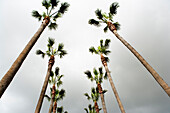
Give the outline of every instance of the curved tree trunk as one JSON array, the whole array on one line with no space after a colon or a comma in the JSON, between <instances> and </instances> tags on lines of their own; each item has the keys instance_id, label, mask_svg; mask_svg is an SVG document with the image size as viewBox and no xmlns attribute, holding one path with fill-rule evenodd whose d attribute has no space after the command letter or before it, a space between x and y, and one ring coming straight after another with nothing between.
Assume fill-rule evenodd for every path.
<instances>
[{"instance_id":1,"label":"curved tree trunk","mask_svg":"<svg viewBox=\"0 0 170 113\"><path fill-rule=\"evenodd\" d=\"M160 76L147 62L133 47L126 41L117 33L117 30L116 30L114 25L110 22L108 22L108 26L111 32L125 45L137 58L144 66L151 74L155 79L158 83L164 90L168 95L170 98L170 87L168 85Z\"/></svg>"},{"instance_id":2,"label":"curved tree trunk","mask_svg":"<svg viewBox=\"0 0 170 113\"><path fill-rule=\"evenodd\" d=\"M101 53L101 59L102 63L104 66L108 76L110 84L115 95L117 101L120 109L122 113L125 113L125 111L122 104L117 91L113 82L112 78L110 74L110 72L108 68L107 64L103 55Z\"/></svg>"},{"instance_id":3,"label":"curved tree trunk","mask_svg":"<svg viewBox=\"0 0 170 113\"><path fill-rule=\"evenodd\" d=\"M104 96L101 85L99 82L98 85L97 84L99 91L99 93L101 98L103 110L104 113L108 113L107 112L105 101Z\"/></svg>"},{"instance_id":4,"label":"curved tree trunk","mask_svg":"<svg viewBox=\"0 0 170 113\"><path fill-rule=\"evenodd\" d=\"M15 61L12 65L8 71L3 77L0 82L0 99L1 97L11 82L17 72L21 66L28 54L36 42L40 36L42 32L43 32L47 25L48 25L49 21L48 19L45 19L42 23L40 27L37 32L36 32L32 38L28 43L26 46Z\"/></svg>"},{"instance_id":5,"label":"curved tree trunk","mask_svg":"<svg viewBox=\"0 0 170 113\"><path fill-rule=\"evenodd\" d=\"M55 97L55 84L53 84L52 91L52 97L50 106L49 111L48 113L51 113L52 111L54 101Z\"/></svg>"},{"instance_id":6,"label":"curved tree trunk","mask_svg":"<svg viewBox=\"0 0 170 113\"><path fill-rule=\"evenodd\" d=\"M35 111L35 113L39 113L40 112L44 97L47 87L49 79L53 64L54 64L54 56L51 56L49 61L48 68L44 83L41 91L37 105Z\"/></svg>"}]
</instances>

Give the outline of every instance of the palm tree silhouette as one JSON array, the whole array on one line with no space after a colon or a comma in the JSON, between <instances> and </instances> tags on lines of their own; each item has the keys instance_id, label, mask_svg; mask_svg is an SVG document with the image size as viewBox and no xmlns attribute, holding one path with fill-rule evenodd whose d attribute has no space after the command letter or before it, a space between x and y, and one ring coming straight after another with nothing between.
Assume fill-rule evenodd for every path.
<instances>
[{"instance_id":1,"label":"palm tree silhouette","mask_svg":"<svg viewBox=\"0 0 170 113\"><path fill-rule=\"evenodd\" d=\"M117 9L119 6L120 5L116 2L115 2L111 4L110 8L110 12L108 14L106 13L102 13L102 11L98 9L95 12L98 19L98 21L94 19L90 19L89 22L89 24L92 24L96 26L100 26L102 22L103 23L107 24L106 25L106 27L104 29L105 33L108 29L127 47L131 52L132 52L143 65L151 74L158 83L168 95L169 97L170 95L170 87L168 85L160 76L147 62L132 46L117 33L117 30L121 29L120 28L120 24L118 22L114 22L113 19L113 18L117 13Z\"/></svg>"},{"instance_id":2,"label":"palm tree silhouette","mask_svg":"<svg viewBox=\"0 0 170 113\"><path fill-rule=\"evenodd\" d=\"M67 10L69 6L70 5L66 2L62 3L61 4L60 8L56 11L52 13L52 12L58 5L59 1L57 0L43 0L42 5L42 6L46 8L47 11L42 14L41 14L37 11L34 10L32 13L32 16L36 18L40 21L42 21L42 23L38 30L37 31L25 47L18 57L7 72L3 77L0 82L0 99L1 97L13 79L15 75L21 66L27 56L32 48L35 44L36 42L39 38L42 33L47 26L51 29L56 29L57 27L56 20L64 14Z\"/></svg>"},{"instance_id":3,"label":"palm tree silhouette","mask_svg":"<svg viewBox=\"0 0 170 113\"><path fill-rule=\"evenodd\" d=\"M42 105L43 99L45 94L49 79L51 71L52 71L52 67L54 64L55 60L55 56L57 55L61 58L68 53L64 50L63 51L64 46L61 42L58 46L58 49L54 49L53 46L55 42L55 40L51 38L48 39L48 45L47 43L48 49L46 52L40 51L42 50L37 50L36 53L37 55L41 55L43 59L44 58L46 54L49 58L50 57L48 64L48 68L44 83L42 88L38 102L36 108L35 113L39 113Z\"/></svg>"},{"instance_id":4,"label":"palm tree silhouette","mask_svg":"<svg viewBox=\"0 0 170 113\"><path fill-rule=\"evenodd\" d=\"M109 79L110 84L117 100L119 107L122 113L125 113L125 111L121 102L117 91L113 82L112 78L110 74L110 72L108 68L107 62L109 61L108 57L104 57L103 54L107 55L112 51L108 50L110 41L109 39L106 39L104 44L103 45L103 40L100 40L100 46L98 46L98 49L96 49L93 47L92 46L89 50L93 55L93 53L97 54L101 56L101 61L103 65L105 68L107 75Z\"/></svg>"}]
</instances>

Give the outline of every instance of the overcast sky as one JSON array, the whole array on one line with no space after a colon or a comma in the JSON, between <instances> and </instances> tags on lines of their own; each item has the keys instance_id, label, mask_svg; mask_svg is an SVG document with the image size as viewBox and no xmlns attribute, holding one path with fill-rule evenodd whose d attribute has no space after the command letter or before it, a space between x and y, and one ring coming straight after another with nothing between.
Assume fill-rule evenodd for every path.
<instances>
[{"instance_id":1,"label":"overcast sky","mask_svg":"<svg viewBox=\"0 0 170 113\"><path fill-rule=\"evenodd\" d=\"M103 31L104 25L99 28L88 24L88 20L92 18L96 18L94 11L99 8L106 12L109 10L109 7L112 2L118 2L120 6L118 9L118 13L114 19L121 24L121 30L117 32L134 47L160 75L170 86L170 50L170 31L169 33L170 25L170 0L119 0L115 1L111 0L64 0L61 2L68 2L70 5L69 9L63 17L58 20L58 29L55 31L51 31L47 28L42 34L37 42L29 54L10 85L0 100L0 113L33 113L35 109L46 73L47 70L48 58L43 59L35 54L37 49L46 50L46 46L48 37L55 38L56 44L56 48L58 43L63 42L68 53L63 59L56 58L54 67L59 66L60 68L60 73L64 75L62 88L66 89L66 96L63 101L58 103L59 106L63 105L65 110L66 110L70 113L85 113L84 108L88 106L88 104L93 102L87 100L83 94L87 92L89 93L92 86L95 86L87 78L84 74L84 71L88 70L92 71L94 67L101 67L100 57L96 55L92 55L88 50L91 46L98 46L100 39L111 39L110 51L112 51L108 58L110 58L109 67L114 82L122 102L127 113L170 113L170 99L167 95L154 79L151 75L135 57L111 32L105 33ZM46 10L41 5L42 0L1 0L0 3L0 79L2 78L28 42L37 30L41 23L31 16L32 9L41 12ZM120 111L114 95L108 81L104 81L103 88L109 91L105 94L106 108L108 109L108 113L119 113ZM49 103L45 98L41 109L41 113L48 113ZM99 101L100 108L101 106L102 108L100 100ZM45 93L49 94L49 90Z\"/></svg>"}]
</instances>

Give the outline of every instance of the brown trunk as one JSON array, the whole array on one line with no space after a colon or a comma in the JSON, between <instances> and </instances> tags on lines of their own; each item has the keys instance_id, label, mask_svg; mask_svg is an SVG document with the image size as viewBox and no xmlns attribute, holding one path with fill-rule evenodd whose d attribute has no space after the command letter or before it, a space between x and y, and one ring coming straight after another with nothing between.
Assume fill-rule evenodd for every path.
<instances>
[{"instance_id":1,"label":"brown trunk","mask_svg":"<svg viewBox=\"0 0 170 113\"><path fill-rule=\"evenodd\" d=\"M57 102L55 100L53 108L53 113L56 113L57 106Z\"/></svg>"},{"instance_id":2,"label":"brown trunk","mask_svg":"<svg viewBox=\"0 0 170 113\"><path fill-rule=\"evenodd\" d=\"M95 103L95 107L96 113L99 113L99 110L97 102L95 101L94 105Z\"/></svg>"},{"instance_id":3,"label":"brown trunk","mask_svg":"<svg viewBox=\"0 0 170 113\"><path fill-rule=\"evenodd\" d=\"M49 111L49 113L53 112L52 111L54 101L55 97L56 87L55 89L55 84L53 84L52 91L52 97L50 106Z\"/></svg>"},{"instance_id":4,"label":"brown trunk","mask_svg":"<svg viewBox=\"0 0 170 113\"><path fill-rule=\"evenodd\" d=\"M110 72L108 68L107 64L103 55L101 53L101 59L102 63L104 66L108 76L110 84L115 95L117 101L120 109L122 113L125 113L125 111L122 104L117 91L113 82L112 78L110 74Z\"/></svg>"},{"instance_id":5,"label":"brown trunk","mask_svg":"<svg viewBox=\"0 0 170 113\"><path fill-rule=\"evenodd\" d=\"M40 36L41 34L44 30L48 24L49 23L49 19L48 18L44 20L41 25L37 32L36 32L32 38L25 47L18 57L12 65L8 71L3 77L0 82L0 99L1 97L9 85L13 79L15 75L21 66L28 54L36 42Z\"/></svg>"},{"instance_id":6,"label":"brown trunk","mask_svg":"<svg viewBox=\"0 0 170 113\"><path fill-rule=\"evenodd\" d=\"M101 96L102 105L104 113L108 113L107 112L105 101L104 96L101 85L99 82L97 85L99 90L100 98Z\"/></svg>"},{"instance_id":7,"label":"brown trunk","mask_svg":"<svg viewBox=\"0 0 170 113\"><path fill-rule=\"evenodd\" d=\"M44 83L40 94L38 102L36 108L35 113L39 113L43 102L44 97L48 83L50 75L51 69L52 71L52 67L54 63L54 56L51 56L48 64L48 68Z\"/></svg>"},{"instance_id":8,"label":"brown trunk","mask_svg":"<svg viewBox=\"0 0 170 113\"><path fill-rule=\"evenodd\" d=\"M159 75L146 61L132 46L120 36L117 32L117 30L116 30L114 25L110 22L108 22L108 26L111 32L125 45L137 58L144 66L151 74L155 79L158 83L164 90L168 95L170 98L170 87L168 85Z\"/></svg>"}]
</instances>

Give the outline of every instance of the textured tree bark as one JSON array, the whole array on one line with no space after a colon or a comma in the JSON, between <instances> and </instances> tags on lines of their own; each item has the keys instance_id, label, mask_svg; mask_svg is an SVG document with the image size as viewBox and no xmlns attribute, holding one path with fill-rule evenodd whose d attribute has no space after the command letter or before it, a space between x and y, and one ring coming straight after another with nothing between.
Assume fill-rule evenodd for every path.
<instances>
[{"instance_id":1,"label":"textured tree bark","mask_svg":"<svg viewBox=\"0 0 170 113\"><path fill-rule=\"evenodd\" d=\"M94 105L95 103L95 107L96 113L99 113L99 110L97 102L95 101Z\"/></svg>"},{"instance_id":2,"label":"textured tree bark","mask_svg":"<svg viewBox=\"0 0 170 113\"><path fill-rule=\"evenodd\" d=\"M21 66L28 54L36 42L40 36L41 34L44 30L48 24L49 22L48 18L44 20L41 25L37 32L35 33L31 40L30 40L26 46L15 61L12 65L8 71L3 77L0 82L0 99L1 97L9 85L13 79L15 75Z\"/></svg>"},{"instance_id":3,"label":"textured tree bark","mask_svg":"<svg viewBox=\"0 0 170 113\"><path fill-rule=\"evenodd\" d=\"M115 95L117 101L120 109L122 113L125 113L125 111L122 104L117 91L113 82L112 78L110 74L110 72L108 68L107 63L105 60L104 56L101 54L101 59L102 63L104 66L109 79L110 84L113 91Z\"/></svg>"},{"instance_id":4,"label":"textured tree bark","mask_svg":"<svg viewBox=\"0 0 170 113\"><path fill-rule=\"evenodd\" d=\"M37 105L35 111L35 113L39 113L40 112L44 97L47 87L50 75L50 73L52 69L52 67L54 63L54 56L51 56L48 64L48 68L44 83L41 91Z\"/></svg>"},{"instance_id":5,"label":"textured tree bark","mask_svg":"<svg viewBox=\"0 0 170 113\"><path fill-rule=\"evenodd\" d=\"M53 112L52 111L54 101L55 97L55 90L56 92L55 84L53 84L52 91L52 96L51 103L49 109L49 113Z\"/></svg>"},{"instance_id":6,"label":"textured tree bark","mask_svg":"<svg viewBox=\"0 0 170 113\"><path fill-rule=\"evenodd\" d=\"M99 91L99 93L101 98L103 110L104 113L108 113L107 112L105 101L104 96L101 85L99 82L98 85L97 84Z\"/></svg>"},{"instance_id":7,"label":"textured tree bark","mask_svg":"<svg viewBox=\"0 0 170 113\"><path fill-rule=\"evenodd\" d=\"M108 22L108 26L111 32L125 45L137 58L144 66L151 74L158 83L164 90L168 95L170 98L170 87L168 85L160 76L147 62L133 47L125 40L118 34L116 29L114 25L110 22Z\"/></svg>"},{"instance_id":8,"label":"textured tree bark","mask_svg":"<svg viewBox=\"0 0 170 113\"><path fill-rule=\"evenodd\" d=\"M57 102L55 100L53 108L53 113L56 113L57 106Z\"/></svg>"}]
</instances>

